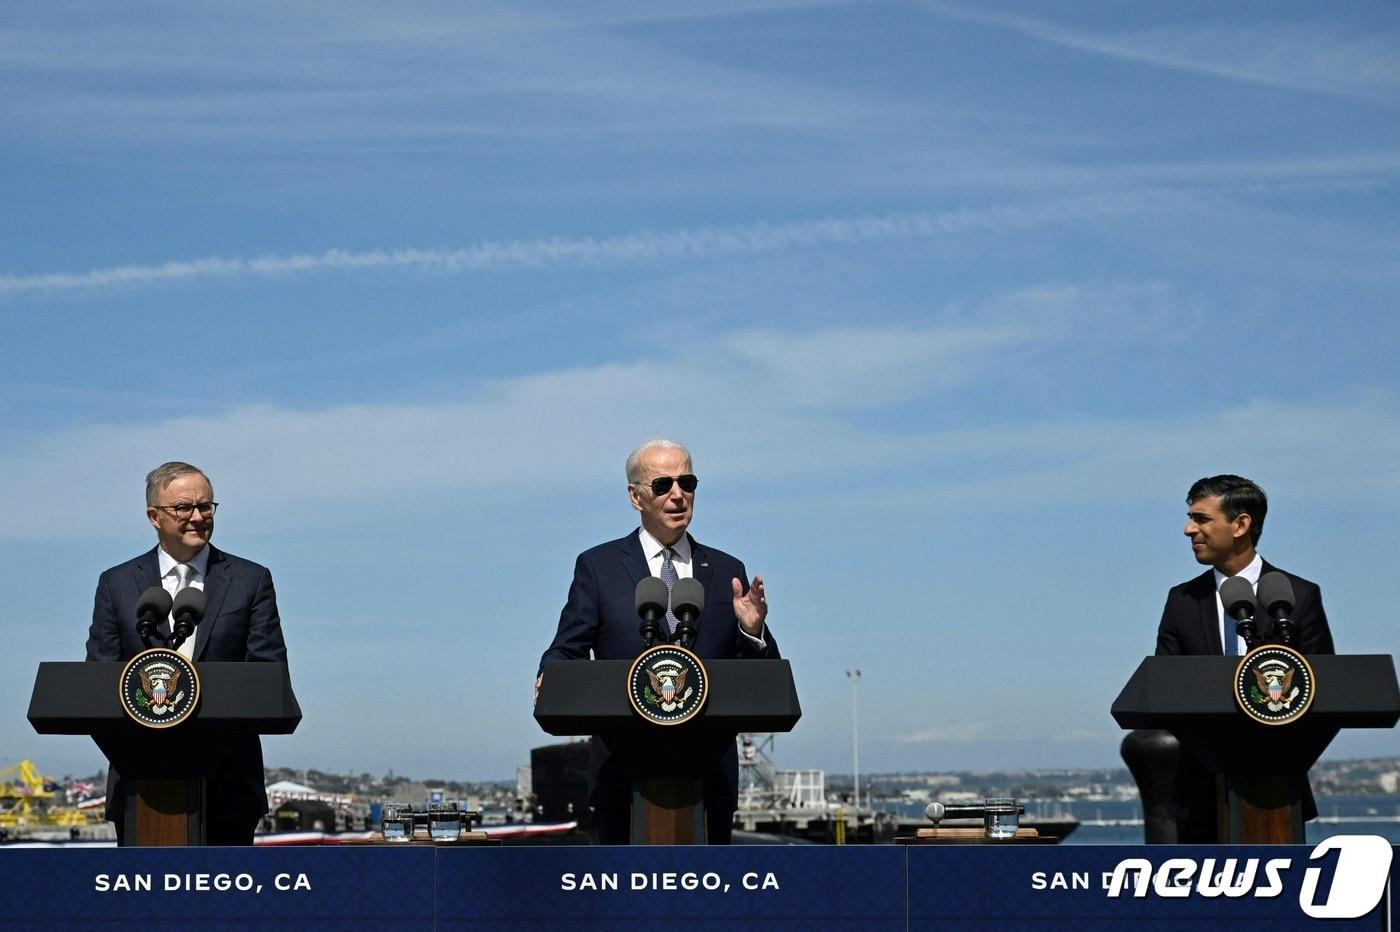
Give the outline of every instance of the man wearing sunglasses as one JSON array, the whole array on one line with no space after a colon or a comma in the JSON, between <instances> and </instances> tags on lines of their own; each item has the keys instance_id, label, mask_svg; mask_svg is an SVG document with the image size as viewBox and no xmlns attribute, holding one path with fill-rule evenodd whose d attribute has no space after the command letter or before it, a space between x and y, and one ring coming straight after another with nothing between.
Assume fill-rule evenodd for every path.
<instances>
[{"instance_id":1,"label":"man wearing sunglasses","mask_svg":"<svg viewBox=\"0 0 1400 932\"><path fill-rule=\"evenodd\" d=\"M592 548L577 557L573 581L553 642L540 661L587 659L633 659L644 649L634 602L637 582L649 574L672 584L680 578L693 577L704 587L706 599L693 649L702 659L779 658L778 648L766 625L768 609L761 577L755 576L750 586L743 563L725 552L704 546L688 534L698 485L688 450L672 440L654 439L641 444L626 460L628 500L640 516L641 527L624 537ZM616 738L593 737L589 800L596 810L601 843L624 844L628 842L631 775L630 762L646 750L624 745ZM709 843L729 842L737 799L738 767L734 736L721 737L704 778ZM542 677L536 676L536 698Z\"/></svg>"},{"instance_id":2,"label":"man wearing sunglasses","mask_svg":"<svg viewBox=\"0 0 1400 932\"><path fill-rule=\"evenodd\" d=\"M210 543L217 506L208 476L188 463L168 462L149 472L146 482L146 516L158 536L156 548L100 574L85 656L88 661L126 661L145 648L136 630L136 605L149 587L162 586L173 595L183 588L202 588L207 610L195 633L178 650L193 661L241 661L286 662L286 653L271 575L265 567L214 548ZM268 809L260 743L255 733L220 736L222 759L208 781L206 840L209 845L251 845L255 826ZM124 842L124 784L115 768L109 768L106 817L116 824L119 844Z\"/></svg>"}]
</instances>

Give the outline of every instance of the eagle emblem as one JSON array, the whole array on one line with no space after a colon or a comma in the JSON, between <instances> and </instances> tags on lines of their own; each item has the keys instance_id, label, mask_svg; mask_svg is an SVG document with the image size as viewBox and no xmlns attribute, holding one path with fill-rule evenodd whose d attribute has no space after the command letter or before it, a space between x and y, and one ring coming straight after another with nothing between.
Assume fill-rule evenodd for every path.
<instances>
[{"instance_id":1,"label":"eagle emblem","mask_svg":"<svg viewBox=\"0 0 1400 932\"><path fill-rule=\"evenodd\" d=\"M154 728L168 728L186 720L194 711L199 702L200 684L197 670L190 660L168 648L151 648L134 656L122 671L118 686L122 707L128 716L139 724Z\"/></svg>"},{"instance_id":2,"label":"eagle emblem","mask_svg":"<svg viewBox=\"0 0 1400 932\"><path fill-rule=\"evenodd\" d=\"M183 694L176 691L181 673L178 668L171 670L167 675L154 665L140 670L143 690L151 700L153 713L163 714L169 705L173 705Z\"/></svg>"},{"instance_id":3,"label":"eagle emblem","mask_svg":"<svg viewBox=\"0 0 1400 932\"><path fill-rule=\"evenodd\" d=\"M1276 668L1268 671L1256 668L1253 671L1258 686L1267 698L1267 706L1273 713L1288 708L1301 691L1297 688L1291 688L1295 670L1290 668L1280 676Z\"/></svg>"},{"instance_id":4,"label":"eagle emblem","mask_svg":"<svg viewBox=\"0 0 1400 932\"><path fill-rule=\"evenodd\" d=\"M676 696L684 690L687 672L686 668L682 667L673 672L666 670L659 672L653 669L647 670L653 691L660 697L662 708L669 712L681 702L677 702Z\"/></svg>"},{"instance_id":5,"label":"eagle emblem","mask_svg":"<svg viewBox=\"0 0 1400 932\"><path fill-rule=\"evenodd\" d=\"M706 700L708 676L699 657L687 649L674 644L656 646L644 652L634 662L628 676L629 697L636 712L649 722L666 725L678 724L689 719L699 712Z\"/></svg>"},{"instance_id":6,"label":"eagle emblem","mask_svg":"<svg viewBox=\"0 0 1400 932\"><path fill-rule=\"evenodd\" d=\"M1291 648L1281 645L1266 644L1255 648L1241 659L1235 671L1235 697L1240 710L1259 723L1269 725L1282 725L1296 720L1309 709L1315 696L1315 677L1311 666L1303 655Z\"/></svg>"}]
</instances>

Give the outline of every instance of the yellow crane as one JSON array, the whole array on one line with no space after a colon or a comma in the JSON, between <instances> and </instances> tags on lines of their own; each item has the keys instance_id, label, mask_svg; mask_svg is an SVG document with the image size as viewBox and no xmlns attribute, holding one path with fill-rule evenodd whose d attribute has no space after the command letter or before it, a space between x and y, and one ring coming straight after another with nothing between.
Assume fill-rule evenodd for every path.
<instances>
[{"instance_id":1,"label":"yellow crane","mask_svg":"<svg viewBox=\"0 0 1400 932\"><path fill-rule=\"evenodd\" d=\"M32 761L26 759L8 767L0 768L0 827L21 829L45 826L71 827L84 825L94 821L100 821L101 813L91 813L63 803L54 792L46 788L52 781L45 778Z\"/></svg>"}]
</instances>

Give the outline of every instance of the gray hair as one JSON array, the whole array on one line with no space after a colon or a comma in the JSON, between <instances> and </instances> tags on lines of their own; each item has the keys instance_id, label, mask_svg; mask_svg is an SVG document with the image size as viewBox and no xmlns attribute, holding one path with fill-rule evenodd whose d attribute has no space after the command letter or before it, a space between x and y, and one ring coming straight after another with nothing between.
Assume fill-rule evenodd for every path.
<instances>
[{"instance_id":1,"label":"gray hair","mask_svg":"<svg viewBox=\"0 0 1400 932\"><path fill-rule=\"evenodd\" d=\"M176 461L171 461L163 464L150 471L146 478L146 504L151 507L158 504L160 492L173 481L182 476L194 474L203 477L210 487L212 495L212 482L206 474L199 468L187 463Z\"/></svg>"},{"instance_id":2,"label":"gray hair","mask_svg":"<svg viewBox=\"0 0 1400 932\"><path fill-rule=\"evenodd\" d=\"M683 444L663 437L654 437L645 441L633 450L627 458L625 466L627 478L629 485L635 485L641 482L641 458L648 451L654 449L668 449L681 451L685 456L687 464L693 469L694 465L690 452Z\"/></svg>"}]
</instances>

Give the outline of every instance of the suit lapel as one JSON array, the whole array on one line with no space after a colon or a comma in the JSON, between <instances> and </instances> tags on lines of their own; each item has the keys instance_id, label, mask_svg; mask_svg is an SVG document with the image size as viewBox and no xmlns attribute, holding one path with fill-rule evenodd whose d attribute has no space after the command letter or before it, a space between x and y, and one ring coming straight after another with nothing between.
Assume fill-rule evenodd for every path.
<instances>
[{"instance_id":1,"label":"suit lapel","mask_svg":"<svg viewBox=\"0 0 1400 932\"><path fill-rule=\"evenodd\" d=\"M160 585L159 564L157 554L158 546L140 557L133 565L133 582L141 593L151 586Z\"/></svg>"},{"instance_id":2,"label":"suit lapel","mask_svg":"<svg viewBox=\"0 0 1400 932\"><path fill-rule=\"evenodd\" d=\"M642 550L639 534L640 529L622 540L621 555L624 566L634 586L644 578L650 575L650 571L645 555Z\"/></svg>"},{"instance_id":3,"label":"suit lapel","mask_svg":"<svg viewBox=\"0 0 1400 932\"><path fill-rule=\"evenodd\" d=\"M117 617L123 619L130 618L131 629L134 633L136 620L134 612L136 601L149 588L161 585L157 545L138 559L132 566L131 579L133 590L136 594L129 606L118 606ZM169 619L162 619L159 629L164 633L169 633Z\"/></svg>"},{"instance_id":4,"label":"suit lapel","mask_svg":"<svg viewBox=\"0 0 1400 932\"><path fill-rule=\"evenodd\" d=\"M1221 625L1215 590L1213 570L1209 570L1198 579L1197 600L1199 607L1199 617L1205 637L1205 643L1210 646L1215 655L1223 655L1223 644L1221 638Z\"/></svg>"},{"instance_id":5,"label":"suit lapel","mask_svg":"<svg viewBox=\"0 0 1400 932\"><path fill-rule=\"evenodd\" d=\"M227 593L230 580L228 560L222 552L209 545L209 559L204 584L206 607L204 619L196 629L194 655L194 659L198 660L203 657L214 626L220 614L221 607Z\"/></svg>"},{"instance_id":6,"label":"suit lapel","mask_svg":"<svg viewBox=\"0 0 1400 932\"><path fill-rule=\"evenodd\" d=\"M711 586L713 579L713 569L710 564L708 549L699 544L691 536L690 541L692 549L692 575L701 585L706 595L705 601L707 606L718 595L711 592Z\"/></svg>"}]
</instances>

